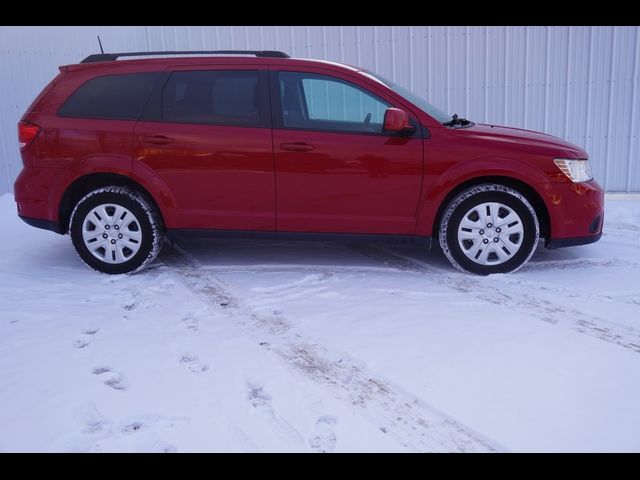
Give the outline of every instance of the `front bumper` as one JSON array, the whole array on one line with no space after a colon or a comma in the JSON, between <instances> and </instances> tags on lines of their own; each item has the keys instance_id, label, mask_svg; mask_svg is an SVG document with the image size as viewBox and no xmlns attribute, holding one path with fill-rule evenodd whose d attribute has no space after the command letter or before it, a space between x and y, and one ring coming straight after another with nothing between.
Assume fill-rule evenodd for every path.
<instances>
[{"instance_id":1,"label":"front bumper","mask_svg":"<svg viewBox=\"0 0 640 480\"><path fill-rule=\"evenodd\" d=\"M553 249L574 246L584 245L596 242L601 239L602 233L593 236L579 237L572 238L550 239L546 244L546 248Z\"/></svg>"},{"instance_id":2,"label":"front bumper","mask_svg":"<svg viewBox=\"0 0 640 480\"><path fill-rule=\"evenodd\" d=\"M604 219L604 191L594 180L582 183L558 182L545 183L540 185L543 196L549 215L549 234L545 245L549 248L558 248L566 246L581 245L596 242L601 238Z\"/></svg>"}]
</instances>

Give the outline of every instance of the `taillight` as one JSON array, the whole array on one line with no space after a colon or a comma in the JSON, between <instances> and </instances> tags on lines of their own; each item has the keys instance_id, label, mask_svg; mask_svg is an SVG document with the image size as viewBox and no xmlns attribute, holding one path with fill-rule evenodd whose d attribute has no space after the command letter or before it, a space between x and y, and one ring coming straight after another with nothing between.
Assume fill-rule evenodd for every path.
<instances>
[{"instance_id":1,"label":"taillight","mask_svg":"<svg viewBox=\"0 0 640 480\"><path fill-rule=\"evenodd\" d=\"M21 121L18 124L18 131L19 143L20 149L23 149L31 143L37 136L41 129L38 125Z\"/></svg>"}]
</instances>

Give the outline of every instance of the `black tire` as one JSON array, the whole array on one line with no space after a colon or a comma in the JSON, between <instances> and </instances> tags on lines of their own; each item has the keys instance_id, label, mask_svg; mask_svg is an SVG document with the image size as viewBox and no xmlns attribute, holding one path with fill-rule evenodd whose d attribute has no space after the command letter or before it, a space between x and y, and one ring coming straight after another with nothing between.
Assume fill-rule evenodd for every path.
<instances>
[{"instance_id":1,"label":"black tire","mask_svg":"<svg viewBox=\"0 0 640 480\"><path fill-rule=\"evenodd\" d=\"M512 188L498 184L479 184L463 191L450 202L444 211L439 230L439 243L444 253L454 267L463 272L485 275L496 273L505 273L514 272L525 264L531 257L536 249L539 237L539 224L535 210L523 194ZM523 233L521 238L517 237L519 241L519 248L513 256L507 260L494 265L489 265L478 263L467 256L463 251L458 240L458 231L464 216L474 207L487 202L493 202L500 203L512 210L521 218ZM467 240L461 240L462 244Z\"/></svg>"},{"instance_id":2,"label":"black tire","mask_svg":"<svg viewBox=\"0 0 640 480\"><path fill-rule=\"evenodd\" d=\"M102 273L111 274L133 273L142 269L153 261L160 252L164 235L164 229L161 217L155 206L140 193L129 188L117 186L108 186L92 191L79 200L71 214L69 230L74 247L81 258L88 266ZM124 261L120 263L109 263L98 258L89 250L83 238L83 223L90 212L95 208L104 204L111 204L124 207L135 216L141 235L140 244L137 251Z\"/></svg>"}]
</instances>

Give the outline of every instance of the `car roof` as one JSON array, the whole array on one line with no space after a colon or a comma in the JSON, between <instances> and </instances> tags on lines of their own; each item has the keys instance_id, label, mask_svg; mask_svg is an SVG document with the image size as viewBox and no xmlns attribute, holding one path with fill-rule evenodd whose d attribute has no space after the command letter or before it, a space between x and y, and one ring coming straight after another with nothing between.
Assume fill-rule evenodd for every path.
<instances>
[{"instance_id":1,"label":"car roof","mask_svg":"<svg viewBox=\"0 0 640 480\"><path fill-rule=\"evenodd\" d=\"M153 69L163 69L168 67L196 65L215 65L219 64L234 65L268 65L318 67L332 67L332 69L345 69L353 72L362 70L357 67L345 64L325 60L301 58L259 57L232 55L204 55L180 56L163 56L159 58L140 58L121 60L93 61L89 63L81 63L61 66L60 70L69 72L73 71L93 69L115 71L133 71L140 68L147 72Z\"/></svg>"}]
</instances>

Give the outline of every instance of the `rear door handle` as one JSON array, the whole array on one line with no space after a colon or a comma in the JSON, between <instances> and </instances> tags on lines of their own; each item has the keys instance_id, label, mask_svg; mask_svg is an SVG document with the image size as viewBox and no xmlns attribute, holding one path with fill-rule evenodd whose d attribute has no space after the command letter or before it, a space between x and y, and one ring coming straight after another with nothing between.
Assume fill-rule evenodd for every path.
<instances>
[{"instance_id":1,"label":"rear door handle","mask_svg":"<svg viewBox=\"0 0 640 480\"><path fill-rule=\"evenodd\" d=\"M162 135L154 135L150 136L141 136L139 140L143 143L159 145L163 145L171 143L174 141L172 138Z\"/></svg>"},{"instance_id":2,"label":"rear door handle","mask_svg":"<svg viewBox=\"0 0 640 480\"><path fill-rule=\"evenodd\" d=\"M314 150L314 146L303 142L297 142L293 143L284 143L280 145L281 149L286 150L299 152L310 151Z\"/></svg>"}]
</instances>

